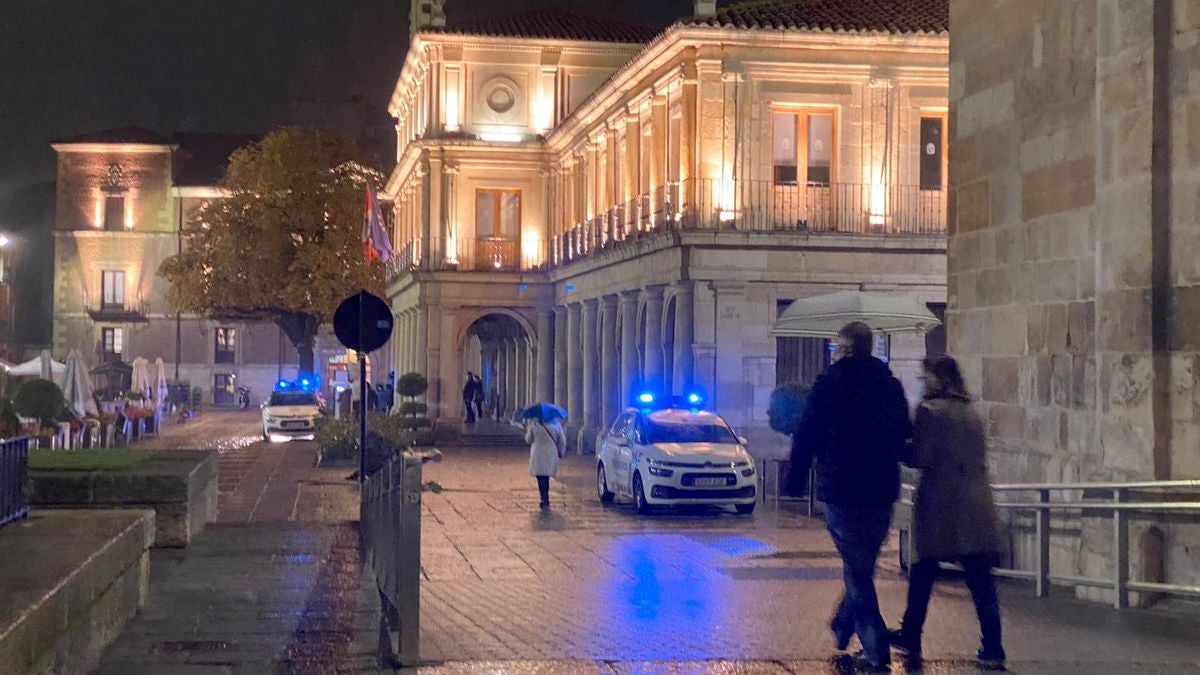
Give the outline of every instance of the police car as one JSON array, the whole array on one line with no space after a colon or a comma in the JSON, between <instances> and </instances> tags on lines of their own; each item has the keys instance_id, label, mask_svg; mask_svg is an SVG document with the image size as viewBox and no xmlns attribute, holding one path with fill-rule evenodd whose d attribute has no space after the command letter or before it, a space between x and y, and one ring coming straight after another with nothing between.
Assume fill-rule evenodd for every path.
<instances>
[{"instance_id":1,"label":"police car","mask_svg":"<svg viewBox=\"0 0 1200 675\"><path fill-rule=\"evenodd\" d=\"M739 514L754 512L757 498L757 478L754 460L745 447L746 441L734 432L719 414L701 409L702 398L697 393L659 408L657 396L648 392L637 395L637 406L622 412L598 440L596 472L597 495L602 503L610 503L618 496L631 499L639 513L647 513L652 507L689 504L734 506Z\"/></svg>"},{"instance_id":2,"label":"police car","mask_svg":"<svg viewBox=\"0 0 1200 675\"><path fill-rule=\"evenodd\" d=\"M312 380L304 378L295 382L279 381L270 396L262 405L262 435L264 439L276 442L297 439L311 440L314 436L317 419L321 415L322 403Z\"/></svg>"}]
</instances>

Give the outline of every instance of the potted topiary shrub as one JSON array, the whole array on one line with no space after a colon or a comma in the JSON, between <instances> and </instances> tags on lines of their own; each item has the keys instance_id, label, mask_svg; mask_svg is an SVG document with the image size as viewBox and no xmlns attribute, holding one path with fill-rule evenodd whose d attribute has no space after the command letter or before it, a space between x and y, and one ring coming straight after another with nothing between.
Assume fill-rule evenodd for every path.
<instances>
[{"instance_id":1,"label":"potted topiary shrub","mask_svg":"<svg viewBox=\"0 0 1200 675\"><path fill-rule=\"evenodd\" d=\"M421 374L413 372L405 374L399 378L396 389L398 394L404 399L399 408L402 428L412 432L428 429L432 426L432 422L427 417L428 407L426 403L416 400L426 393L428 386L428 380Z\"/></svg>"},{"instance_id":2,"label":"potted topiary shrub","mask_svg":"<svg viewBox=\"0 0 1200 675\"><path fill-rule=\"evenodd\" d=\"M40 443L46 443L53 437L56 430L57 418L66 406L66 402L60 387L52 381L40 379L32 379L24 382L17 388L13 398L13 407L18 415L37 419L39 423L39 430L37 434Z\"/></svg>"}]
</instances>

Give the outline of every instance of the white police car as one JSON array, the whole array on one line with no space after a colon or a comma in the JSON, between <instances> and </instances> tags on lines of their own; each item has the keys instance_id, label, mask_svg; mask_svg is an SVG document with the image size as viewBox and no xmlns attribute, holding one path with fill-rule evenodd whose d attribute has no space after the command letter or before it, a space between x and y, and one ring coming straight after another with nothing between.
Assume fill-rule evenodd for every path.
<instances>
[{"instance_id":1,"label":"white police car","mask_svg":"<svg viewBox=\"0 0 1200 675\"><path fill-rule=\"evenodd\" d=\"M273 442L295 439L310 440L314 437L317 419L321 414L321 401L308 379L294 383L279 381L270 396L262 405L262 437Z\"/></svg>"},{"instance_id":2,"label":"white police car","mask_svg":"<svg viewBox=\"0 0 1200 675\"><path fill-rule=\"evenodd\" d=\"M699 408L700 396L693 394L682 404L657 409L654 394L645 393L638 396L638 407L623 412L599 438L596 471L597 494L602 503L609 503L617 496L631 498L640 514L658 505L732 505L741 514L753 513L757 498L757 478L754 460L745 447L746 441L735 434L721 416Z\"/></svg>"}]
</instances>

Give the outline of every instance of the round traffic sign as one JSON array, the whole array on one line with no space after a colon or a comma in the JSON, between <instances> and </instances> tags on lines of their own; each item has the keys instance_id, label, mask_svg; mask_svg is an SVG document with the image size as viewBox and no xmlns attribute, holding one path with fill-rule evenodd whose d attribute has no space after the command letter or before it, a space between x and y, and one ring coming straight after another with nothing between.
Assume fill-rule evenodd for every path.
<instances>
[{"instance_id":1,"label":"round traffic sign","mask_svg":"<svg viewBox=\"0 0 1200 675\"><path fill-rule=\"evenodd\" d=\"M390 338L393 328L393 316L386 302L382 299L364 290L342 301L335 312L333 320L335 336L347 348L362 352L371 352L383 346Z\"/></svg>"}]
</instances>

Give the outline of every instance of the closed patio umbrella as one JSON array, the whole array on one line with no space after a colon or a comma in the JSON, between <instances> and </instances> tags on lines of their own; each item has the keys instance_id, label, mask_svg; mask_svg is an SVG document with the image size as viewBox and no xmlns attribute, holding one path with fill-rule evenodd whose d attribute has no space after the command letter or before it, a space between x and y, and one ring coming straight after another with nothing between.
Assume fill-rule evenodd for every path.
<instances>
[{"instance_id":1,"label":"closed patio umbrella","mask_svg":"<svg viewBox=\"0 0 1200 675\"><path fill-rule=\"evenodd\" d=\"M66 361L64 371L59 383L69 408L79 417L91 416L98 417L98 410L93 395L93 388L91 380L79 354L78 350L72 349L69 353Z\"/></svg>"},{"instance_id":2,"label":"closed patio umbrella","mask_svg":"<svg viewBox=\"0 0 1200 675\"><path fill-rule=\"evenodd\" d=\"M776 337L800 337L833 338L846 323L861 321L876 331L886 333L927 332L942 324L920 300L909 296L876 294L848 291L839 292L796 300L783 312L771 327L770 334Z\"/></svg>"},{"instance_id":3,"label":"closed patio umbrella","mask_svg":"<svg viewBox=\"0 0 1200 675\"><path fill-rule=\"evenodd\" d=\"M161 357L157 357L155 363L156 372L154 390L154 402L157 408L162 408L169 394L169 388L167 383L166 368L164 361Z\"/></svg>"},{"instance_id":4,"label":"closed patio umbrella","mask_svg":"<svg viewBox=\"0 0 1200 675\"><path fill-rule=\"evenodd\" d=\"M130 388L130 394L141 394L148 402L153 394L150 382L149 367L149 363L144 357L136 357L132 363L132 382Z\"/></svg>"}]
</instances>

